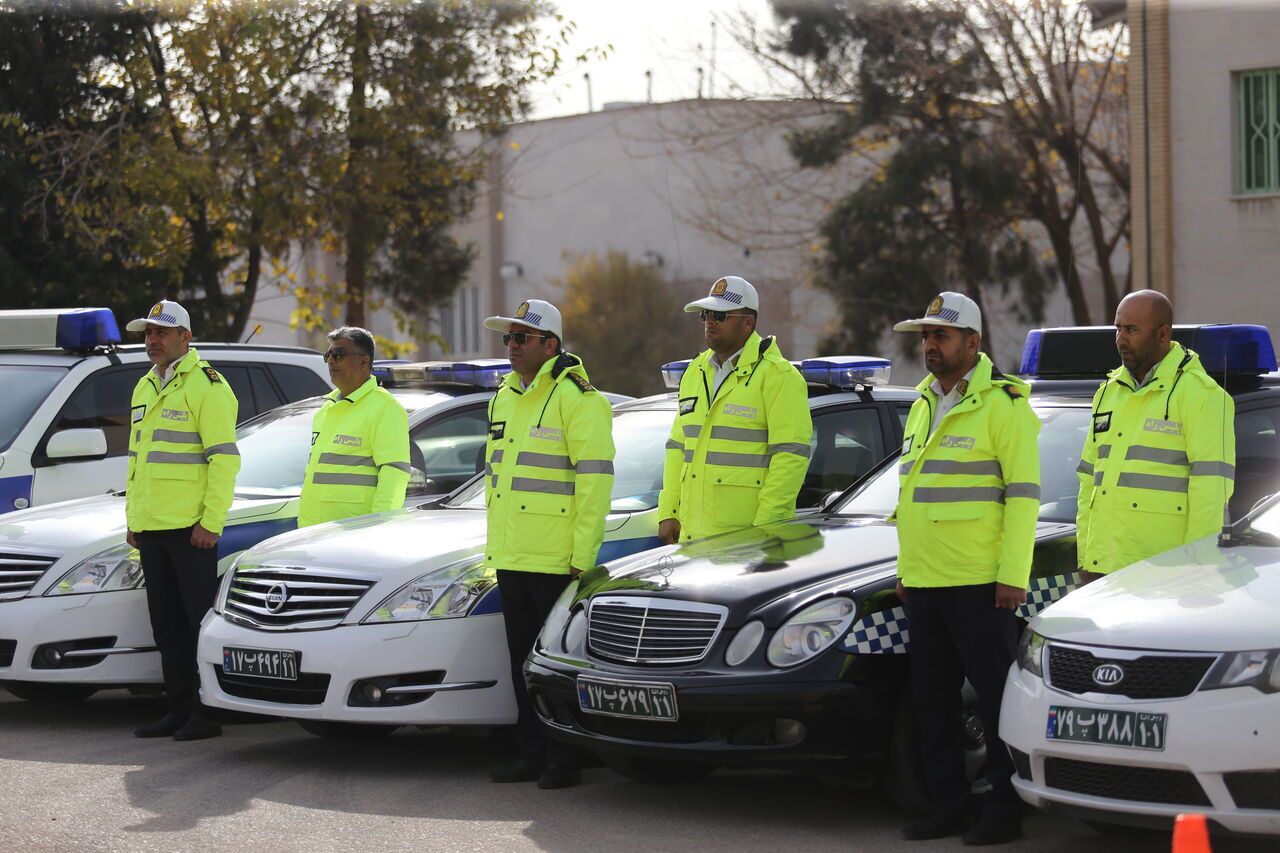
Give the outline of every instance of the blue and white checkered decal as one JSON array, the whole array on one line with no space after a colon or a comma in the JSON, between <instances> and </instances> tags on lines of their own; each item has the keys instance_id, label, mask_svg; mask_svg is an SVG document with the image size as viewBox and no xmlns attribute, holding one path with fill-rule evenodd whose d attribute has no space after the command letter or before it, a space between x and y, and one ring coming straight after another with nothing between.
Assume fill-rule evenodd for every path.
<instances>
[{"instance_id":1,"label":"blue and white checkered decal","mask_svg":"<svg viewBox=\"0 0 1280 853\"><path fill-rule=\"evenodd\" d=\"M542 321L542 318L540 314L532 312L526 312L525 316L519 320L527 325L536 326L540 325Z\"/></svg>"},{"instance_id":2,"label":"blue and white checkered decal","mask_svg":"<svg viewBox=\"0 0 1280 853\"><path fill-rule=\"evenodd\" d=\"M741 294L730 291L729 290L717 297L739 305L742 303L743 297Z\"/></svg>"},{"instance_id":3,"label":"blue and white checkered decal","mask_svg":"<svg viewBox=\"0 0 1280 853\"><path fill-rule=\"evenodd\" d=\"M959 313L957 310L948 308L941 308L935 313L926 316L936 317L946 322L957 322L959 317Z\"/></svg>"},{"instance_id":4,"label":"blue and white checkered decal","mask_svg":"<svg viewBox=\"0 0 1280 853\"><path fill-rule=\"evenodd\" d=\"M840 647L843 651L853 654L904 654L909 652L909 625L903 606L898 606L866 615L852 624ZM1082 576L1077 572L1073 573L1033 579L1025 604L1018 608L1017 613L1022 618L1030 618L1081 585Z\"/></svg>"}]
</instances>

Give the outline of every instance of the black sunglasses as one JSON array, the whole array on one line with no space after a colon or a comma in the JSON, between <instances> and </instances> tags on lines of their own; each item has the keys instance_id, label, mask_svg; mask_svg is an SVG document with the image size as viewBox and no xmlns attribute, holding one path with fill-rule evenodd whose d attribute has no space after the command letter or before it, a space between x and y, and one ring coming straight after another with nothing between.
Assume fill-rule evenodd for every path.
<instances>
[{"instance_id":1,"label":"black sunglasses","mask_svg":"<svg viewBox=\"0 0 1280 853\"><path fill-rule=\"evenodd\" d=\"M545 339L551 336L521 332L515 333L504 333L502 336L502 342L505 347L513 341L519 345L523 345L527 342L529 338L540 338Z\"/></svg>"},{"instance_id":2,"label":"black sunglasses","mask_svg":"<svg viewBox=\"0 0 1280 853\"><path fill-rule=\"evenodd\" d=\"M323 355L323 360L327 363L331 361L337 362L349 355L363 355L359 352L349 352L342 348L329 348Z\"/></svg>"},{"instance_id":3,"label":"black sunglasses","mask_svg":"<svg viewBox=\"0 0 1280 853\"><path fill-rule=\"evenodd\" d=\"M720 323L725 322L728 317L736 317L749 316L744 313L733 313L721 311L717 311L702 309L699 313L700 320L704 322L711 320Z\"/></svg>"}]
</instances>

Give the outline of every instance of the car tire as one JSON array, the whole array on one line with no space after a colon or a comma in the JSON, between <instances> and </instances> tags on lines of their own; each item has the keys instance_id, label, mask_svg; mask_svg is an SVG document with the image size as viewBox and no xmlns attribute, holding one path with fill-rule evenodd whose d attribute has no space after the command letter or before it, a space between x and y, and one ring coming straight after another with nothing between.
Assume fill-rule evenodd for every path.
<instances>
[{"instance_id":1,"label":"car tire","mask_svg":"<svg viewBox=\"0 0 1280 853\"><path fill-rule=\"evenodd\" d=\"M98 692L98 687L91 685L39 683L33 682L5 681L0 684L13 695L28 702L44 704L70 704L83 701Z\"/></svg>"},{"instance_id":2,"label":"car tire","mask_svg":"<svg viewBox=\"0 0 1280 853\"><path fill-rule=\"evenodd\" d=\"M302 729L315 736L327 739L356 741L363 740L376 740L392 734L400 726L394 725L366 724L329 721L297 719L295 720Z\"/></svg>"},{"instance_id":3,"label":"car tire","mask_svg":"<svg viewBox=\"0 0 1280 853\"><path fill-rule=\"evenodd\" d=\"M903 691L897 705L890 738L888 766L882 778L882 787L895 804L905 813L913 817L922 817L932 812L933 802L928 789L918 743L916 721L909 688ZM977 795L988 786L982 775L985 763L985 744L981 729L981 722L977 715L977 696L966 680L962 695L966 729L965 744L966 773ZM975 721L978 727L976 733L970 730Z\"/></svg>"},{"instance_id":4,"label":"car tire","mask_svg":"<svg viewBox=\"0 0 1280 853\"><path fill-rule=\"evenodd\" d=\"M666 785L680 784L697 781L707 777L717 769L715 764L695 762L646 758L610 752L600 752L599 756L608 767L627 779L647 784Z\"/></svg>"}]
</instances>

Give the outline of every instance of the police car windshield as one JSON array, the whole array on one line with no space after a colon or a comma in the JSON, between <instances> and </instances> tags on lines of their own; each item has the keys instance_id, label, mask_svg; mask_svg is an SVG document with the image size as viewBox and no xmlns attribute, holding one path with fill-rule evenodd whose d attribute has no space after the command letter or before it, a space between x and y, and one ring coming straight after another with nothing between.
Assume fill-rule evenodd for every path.
<instances>
[{"instance_id":1,"label":"police car windshield","mask_svg":"<svg viewBox=\"0 0 1280 853\"><path fill-rule=\"evenodd\" d=\"M674 415L671 410L633 410L615 414L613 432L615 447L614 469L615 473L611 504L611 512L634 512L656 508L662 481L665 445ZM485 508L484 483L482 477L475 480L452 500L445 504L448 508L481 509Z\"/></svg>"},{"instance_id":2,"label":"police car windshield","mask_svg":"<svg viewBox=\"0 0 1280 853\"><path fill-rule=\"evenodd\" d=\"M295 497L300 494L310 450L311 421L320 401L316 399L302 404L289 405L268 412L240 426L237 431L237 444L241 457L241 466L236 482L235 494L245 496Z\"/></svg>"},{"instance_id":3,"label":"police car windshield","mask_svg":"<svg viewBox=\"0 0 1280 853\"><path fill-rule=\"evenodd\" d=\"M54 366L0 364L0 387L5 388L5 403L0 409L0 451L6 450L49 394L67 373L67 368Z\"/></svg>"},{"instance_id":4,"label":"police car windshield","mask_svg":"<svg viewBox=\"0 0 1280 853\"><path fill-rule=\"evenodd\" d=\"M1085 407L1036 407L1035 411L1042 421L1039 442L1041 466L1041 499L1040 520L1075 523L1078 483L1075 471L1085 439L1090 411ZM832 509L835 514L887 517L896 507L899 489L898 466L890 463Z\"/></svg>"}]
</instances>

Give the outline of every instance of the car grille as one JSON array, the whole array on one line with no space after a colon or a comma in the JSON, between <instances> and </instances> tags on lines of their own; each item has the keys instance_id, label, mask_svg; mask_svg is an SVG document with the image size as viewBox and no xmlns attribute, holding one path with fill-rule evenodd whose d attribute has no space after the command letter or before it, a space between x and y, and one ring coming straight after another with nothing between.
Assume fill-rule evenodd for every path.
<instances>
[{"instance_id":1,"label":"car grille","mask_svg":"<svg viewBox=\"0 0 1280 853\"><path fill-rule=\"evenodd\" d=\"M330 674L300 672L297 680L291 680L227 674L216 664L214 669L220 688L229 695L244 699L294 705L319 705L324 702L330 682Z\"/></svg>"},{"instance_id":2,"label":"car grille","mask_svg":"<svg viewBox=\"0 0 1280 853\"><path fill-rule=\"evenodd\" d=\"M1191 772L1168 769L1105 764L1052 757L1045 758L1046 785L1051 788L1097 797L1137 802L1181 805L1210 806L1211 802L1195 776Z\"/></svg>"},{"instance_id":3,"label":"car grille","mask_svg":"<svg viewBox=\"0 0 1280 853\"><path fill-rule=\"evenodd\" d=\"M0 600L21 598L27 594L30 590L60 556L56 555L5 551L0 551Z\"/></svg>"},{"instance_id":4,"label":"car grille","mask_svg":"<svg viewBox=\"0 0 1280 853\"><path fill-rule=\"evenodd\" d=\"M1048 681L1056 689L1073 694L1094 693L1123 696L1133 699L1162 699L1186 696L1193 693L1216 658L1212 655L1186 656L1151 654L1135 658L1101 657L1082 649L1050 643ZM1123 670L1124 678L1118 684L1100 685L1093 680L1094 670L1102 664L1115 664Z\"/></svg>"},{"instance_id":5,"label":"car grille","mask_svg":"<svg viewBox=\"0 0 1280 853\"><path fill-rule=\"evenodd\" d=\"M11 666L15 655L17 644L17 640L0 640L0 668Z\"/></svg>"},{"instance_id":6,"label":"car grille","mask_svg":"<svg viewBox=\"0 0 1280 853\"><path fill-rule=\"evenodd\" d=\"M728 610L723 606L635 596L610 596L591 599L588 615L588 649L601 658L631 663L664 664L700 661L710 648L726 618Z\"/></svg>"},{"instance_id":7,"label":"car grille","mask_svg":"<svg viewBox=\"0 0 1280 853\"><path fill-rule=\"evenodd\" d=\"M290 567L247 567L238 569L228 591L225 612L229 617L267 630L314 629L334 627L342 621L360 599L378 580L377 576L361 573L332 570L312 570Z\"/></svg>"}]
</instances>

